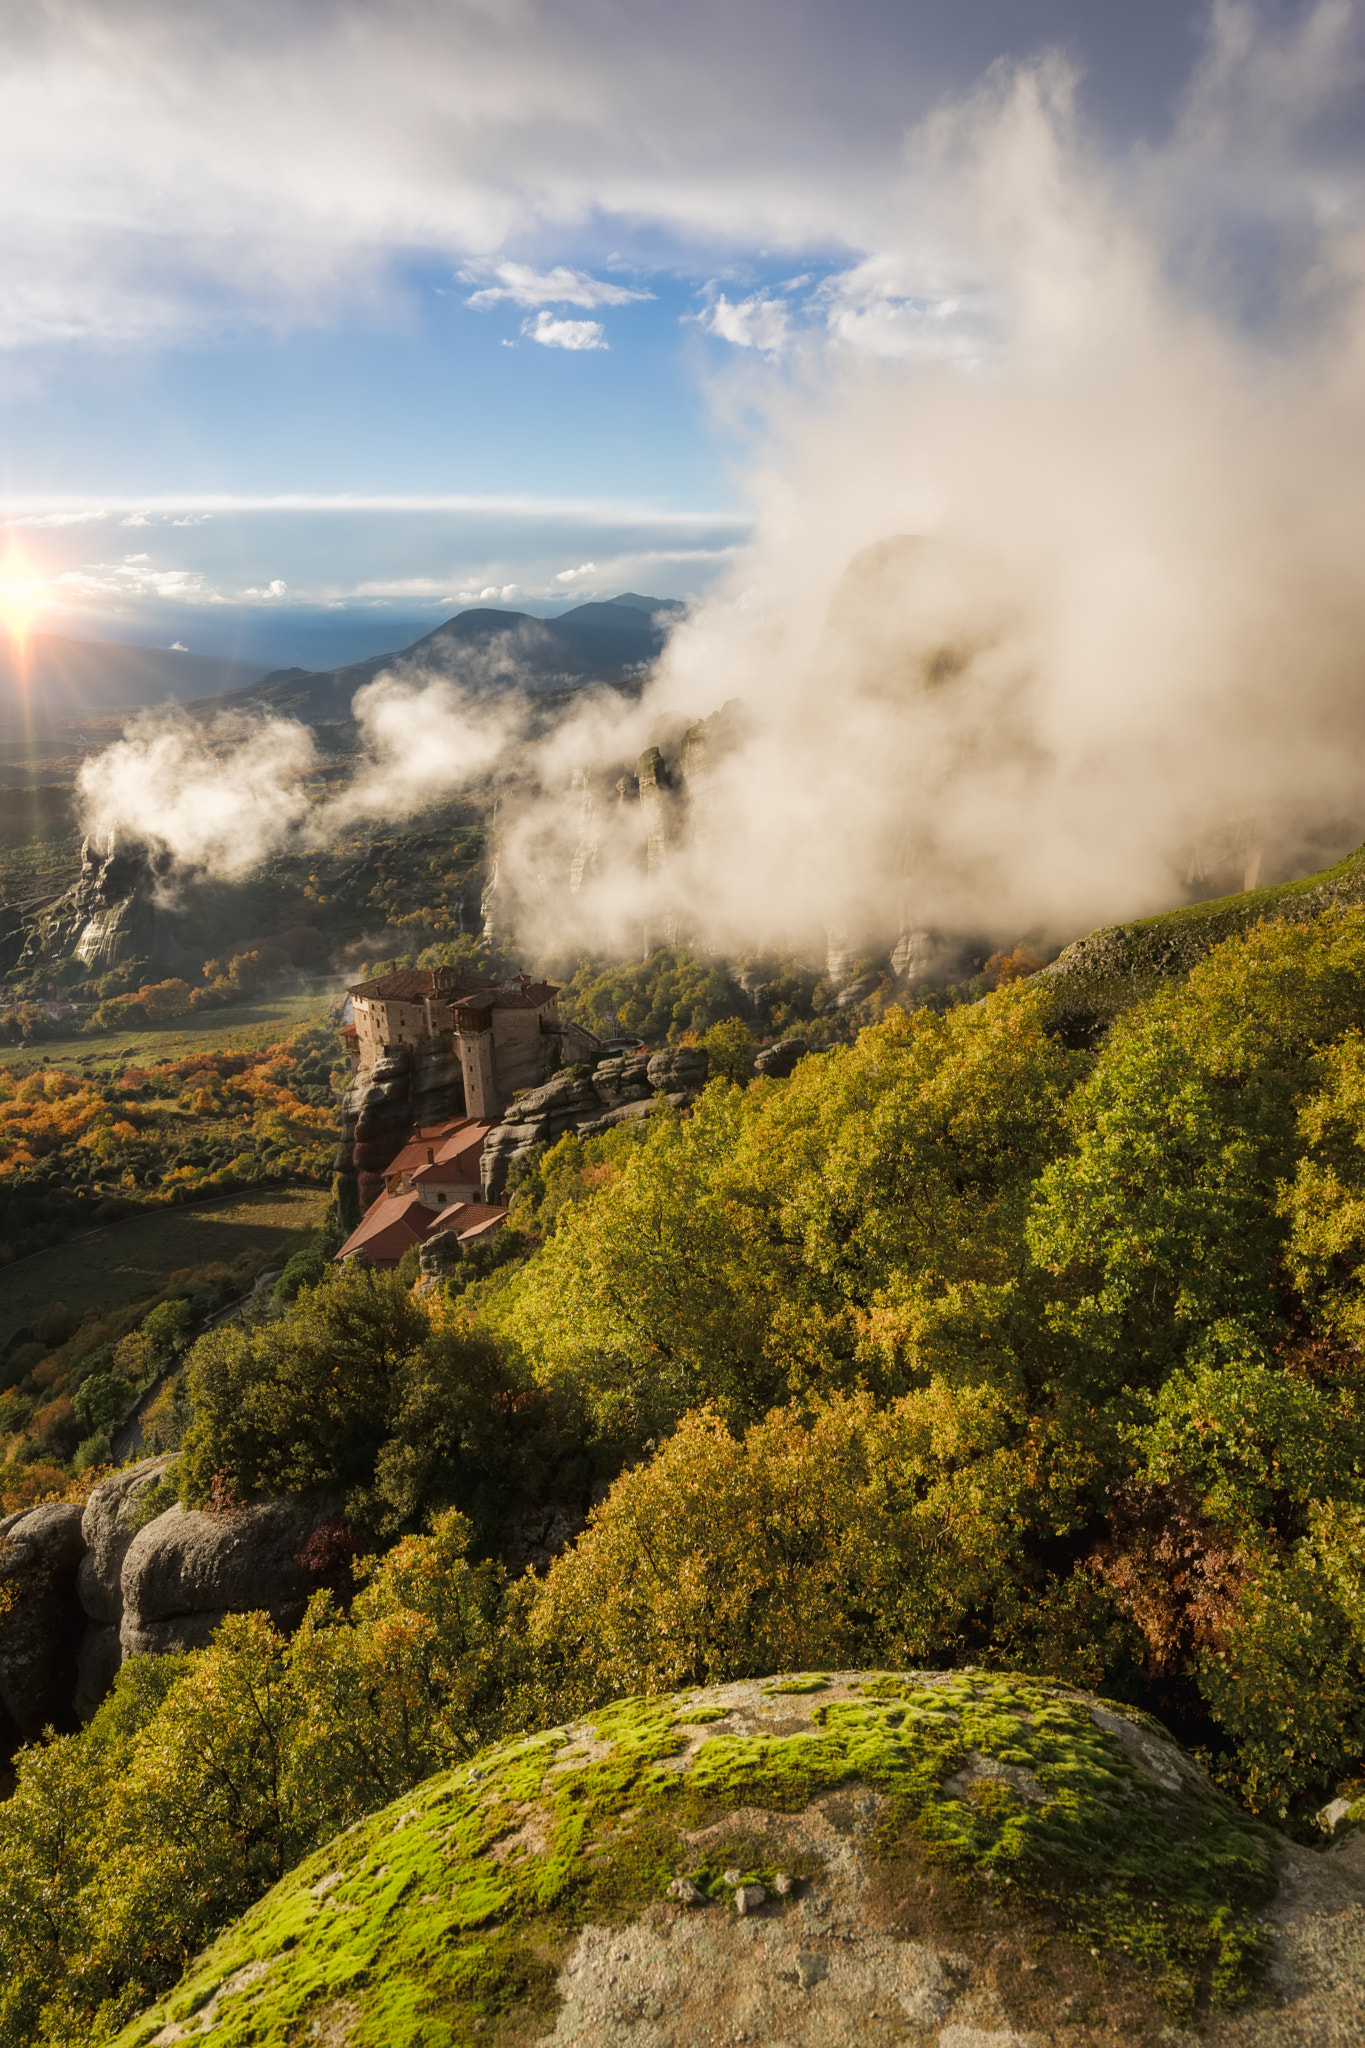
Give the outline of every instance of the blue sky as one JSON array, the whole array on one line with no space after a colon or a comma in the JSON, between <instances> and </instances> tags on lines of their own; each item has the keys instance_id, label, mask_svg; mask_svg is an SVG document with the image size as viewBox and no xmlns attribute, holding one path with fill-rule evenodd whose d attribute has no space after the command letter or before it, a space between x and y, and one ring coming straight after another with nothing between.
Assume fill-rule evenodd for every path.
<instances>
[{"instance_id":1,"label":"blue sky","mask_svg":"<svg viewBox=\"0 0 1365 2048\"><path fill-rule=\"evenodd\" d=\"M992 67L1053 57L1070 69L1086 145L1131 182L1143 206L1179 207L1202 290L1273 332L1312 269L1315 234L1358 200L1361 20L1355 0L1255 7L1113 0L758 0L679 7L620 0L389 0L389 5L250 0L188 9L172 0L13 1L0 24L0 179L0 608L9 624L313 665L402 641L471 600L544 610L627 587L676 596L704 590L743 549L773 410L860 362L944 361L987 376L996 342L989 261L962 241L934 149L935 108L991 89Z\"/></svg>"}]
</instances>

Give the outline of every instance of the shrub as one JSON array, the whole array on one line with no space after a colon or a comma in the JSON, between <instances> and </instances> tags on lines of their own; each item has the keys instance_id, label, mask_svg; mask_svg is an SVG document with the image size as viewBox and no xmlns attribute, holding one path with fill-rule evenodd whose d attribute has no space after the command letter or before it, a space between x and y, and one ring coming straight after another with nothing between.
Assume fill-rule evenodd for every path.
<instances>
[{"instance_id":1,"label":"shrub","mask_svg":"<svg viewBox=\"0 0 1365 2048\"><path fill-rule=\"evenodd\" d=\"M215 1473L228 1473L242 1499L288 1491L305 1494L338 1490L345 1495L347 1518L359 1529L392 1533L415 1524L427 1510L456 1505L471 1515L485 1546L523 1489L534 1484L562 1448L553 1410L547 1401L517 1402L521 1383L491 1336L459 1321L437 1328L397 1275L352 1266L299 1298L281 1319L257 1327L227 1326L202 1336L189 1355L187 1381L194 1416L183 1441L182 1488L187 1503L201 1505Z\"/></svg>"}]
</instances>

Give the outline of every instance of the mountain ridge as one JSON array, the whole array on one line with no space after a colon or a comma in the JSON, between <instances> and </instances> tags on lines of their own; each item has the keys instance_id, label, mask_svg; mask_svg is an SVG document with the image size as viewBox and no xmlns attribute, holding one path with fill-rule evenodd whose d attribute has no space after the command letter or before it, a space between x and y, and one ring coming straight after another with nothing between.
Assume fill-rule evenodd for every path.
<instances>
[{"instance_id":1,"label":"mountain ridge","mask_svg":"<svg viewBox=\"0 0 1365 2048\"><path fill-rule=\"evenodd\" d=\"M75 638L59 634L37 633L22 638L0 636L0 725L26 721L35 713L62 718L159 703L168 700L184 703L250 687L267 673L261 665L185 651Z\"/></svg>"},{"instance_id":2,"label":"mountain ridge","mask_svg":"<svg viewBox=\"0 0 1365 2048\"><path fill-rule=\"evenodd\" d=\"M270 672L248 685L199 702L195 715L211 715L219 711L265 709L312 725L346 721L355 692L385 671L435 673L476 689L519 686L541 693L592 684L623 685L639 677L660 654L668 636L659 615L684 611L681 601L626 592L614 599L590 601L550 620L522 612L475 606L456 614L402 649L320 671L289 668Z\"/></svg>"}]
</instances>

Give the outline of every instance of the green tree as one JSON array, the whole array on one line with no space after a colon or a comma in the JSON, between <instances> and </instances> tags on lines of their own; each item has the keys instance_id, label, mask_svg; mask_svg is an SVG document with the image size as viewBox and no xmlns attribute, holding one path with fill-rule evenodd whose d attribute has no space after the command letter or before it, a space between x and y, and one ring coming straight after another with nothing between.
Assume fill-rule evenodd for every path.
<instances>
[{"instance_id":1,"label":"green tree","mask_svg":"<svg viewBox=\"0 0 1365 2048\"><path fill-rule=\"evenodd\" d=\"M196 1506L208 1499L216 1474L227 1474L239 1496L342 1493L354 1526L388 1534L415 1524L425 1512L454 1504L471 1514L486 1545L516 1500L562 1453L573 1435L559 1410L542 1397L517 1401L522 1386L496 1341L466 1321L436 1328L397 1274L350 1267L300 1296L282 1318L253 1328L230 1324L203 1336L191 1351L186 1375L193 1412L180 1463L182 1498Z\"/></svg>"},{"instance_id":2,"label":"green tree","mask_svg":"<svg viewBox=\"0 0 1365 2048\"><path fill-rule=\"evenodd\" d=\"M742 1085L753 1077L755 1056L760 1042L741 1018L730 1018L713 1025L700 1041L710 1060L709 1070L712 1077L722 1078L736 1085Z\"/></svg>"}]
</instances>

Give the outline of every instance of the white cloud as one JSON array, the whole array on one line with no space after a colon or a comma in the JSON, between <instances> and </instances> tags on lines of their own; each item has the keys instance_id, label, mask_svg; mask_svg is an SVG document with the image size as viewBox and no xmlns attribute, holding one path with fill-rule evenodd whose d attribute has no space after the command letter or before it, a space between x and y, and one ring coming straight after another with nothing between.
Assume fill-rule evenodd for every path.
<instances>
[{"instance_id":1,"label":"white cloud","mask_svg":"<svg viewBox=\"0 0 1365 2048\"><path fill-rule=\"evenodd\" d=\"M534 319L523 322L521 332L528 338L544 346L576 351L605 350L608 346L602 324L596 321L561 319L542 309Z\"/></svg>"},{"instance_id":2,"label":"white cloud","mask_svg":"<svg viewBox=\"0 0 1365 2048\"><path fill-rule=\"evenodd\" d=\"M184 652L189 651L185 643L179 640L172 642L169 651L180 651Z\"/></svg>"},{"instance_id":3,"label":"white cloud","mask_svg":"<svg viewBox=\"0 0 1365 2048\"><path fill-rule=\"evenodd\" d=\"M799 29L776 0L696 0L690 9L631 9L615 0L405 0L401 10L370 0L329 8L240 0L228 7L186 7L181 0L36 0L0 9L0 185L11 199L0 216L0 346L83 340L150 342L329 322L354 306L394 299L393 272L417 255L468 268L474 297L501 292L511 304L621 305L637 292L566 262L545 270L513 257L550 245L569 254L608 235L706 253L698 268L762 248L789 271L898 248L925 176L903 153L905 132L993 56L1032 55L1058 17L1035 0L989 36L937 29L882 0L800 9ZM1240 168L1236 194L1203 180L1199 206L1234 211L1249 177L1308 135L1317 169L1301 183L1277 175L1273 200L1302 223L1308 245L1326 232L1324 206L1358 207L1360 150L1342 101L1359 83L1360 0L1316 0L1272 34L1245 4L1216 0L1209 54L1183 117L1190 148L1236 147ZM1127 49L1099 10L1073 10L1079 52L1114 82ZM1151 44L1169 61L1188 34L1184 8L1149 9ZM1171 95L1165 81L1157 92L1132 84L1150 138L1161 139Z\"/></svg>"},{"instance_id":4,"label":"white cloud","mask_svg":"<svg viewBox=\"0 0 1365 2048\"><path fill-rule=\"evenodd\" d=\"M682 532L713 527L718 523L746 525L748 515L732 511L657 510L631 501L480 494L383 494L367 493L187 494L105 499L96 507L59 493L0 496L0 519L6 525L68 527L105 521L128 510L196 515L173 518L173 525L201 524L217 514L468 514L483 518L543 519L564 516L644 525Z\"/></svg>"},{"instance_id":5,"label":"white cloud","mask_svg":"<svg viewBox=\"0 0 1365 2048\"><path fill-rule=\"evenodd\" d=\"M0 185L23 198L0 217L0 345L88 339L146 342L223 332L243 323L316 326L356 304L392 296L392 271L419 253L454 260L522 304L529 263L502 278L497 267L552 237L564 248L602 221L651 226L721 246L860 246L884 202L907 112L905 80L893 94L882 75L851 125L827 92L829 65L812 60L812 40L848 71L849 43L843 23L773 42L774 0L744 10L704 0L688 12L639 17L614 0L407 0L397 13L379 0L355 0L345 8L269 6L265 0L187 9L180 0L85 0L0 9ZM536 303L621 304L629 290L565 265ZM866 51L853 70L864 89L876 65Z\"/></svg>"},{"instance_id":6,"label":"white cloud","mask_svg":"<svg viewBox=\"0 0 1365 2048\"><path fill-rule=\"evenodd\" d=\"M791 339L791 322L788 306L760 292L734 304L722 292L702 317L702 324L708 331L737 346L757 349L769 355L780 354Z\"/></svg>"},{"instance_id":7,"label":"white cloud","mask_svg":"<svg viewBox=\"0 0 1365 2048\"><path fill-rule=\"evenodd\" d=\"M865 355L891 360L923 359L968 362L980 360L997 340L994 312L987 297L975 280L946 281L932 256L907 254L877 256L825 280L813 296L814 309L822 313L830 336Z\"/></svg>"},{"instance_id":8,"label":"white cloud","mask_svg":"<svg viewBox=\"0 0 1365 2048\"><path fill-rule=\"evenodd\" d=\"M587 562L576 568L563 571L557 573L555 580L562 584L574 581L586 575L596 573L596 564L592 562Z\"/></svg>"},{"instance_id":9,"label":"white cloud","mask_svg":"<svg viewBox=\"0 0 1365 2048\"><path fill-rule=\"evenodd\" d=\"M564 304L585 308L622 305L654 298L648 290L623 287L562 265L542 273L525 264L509 261L494 266L500 284L478 288L466 301L469 306L483 310L505 301L524 307ZM463 273L465 282L474 281L471 274Z\"/></svg>"},{"instance_id":10,"label":"white cloud","mask_svg":"<svg viewBox=\"0 0 1365 2048\"><path fill-rule=\"evenodd\" d=\"M111 515L103 508L91 508L27 512L18 512L0 522L6 528L64 528L105 522Z\"/></svg>"}]
</instances>

